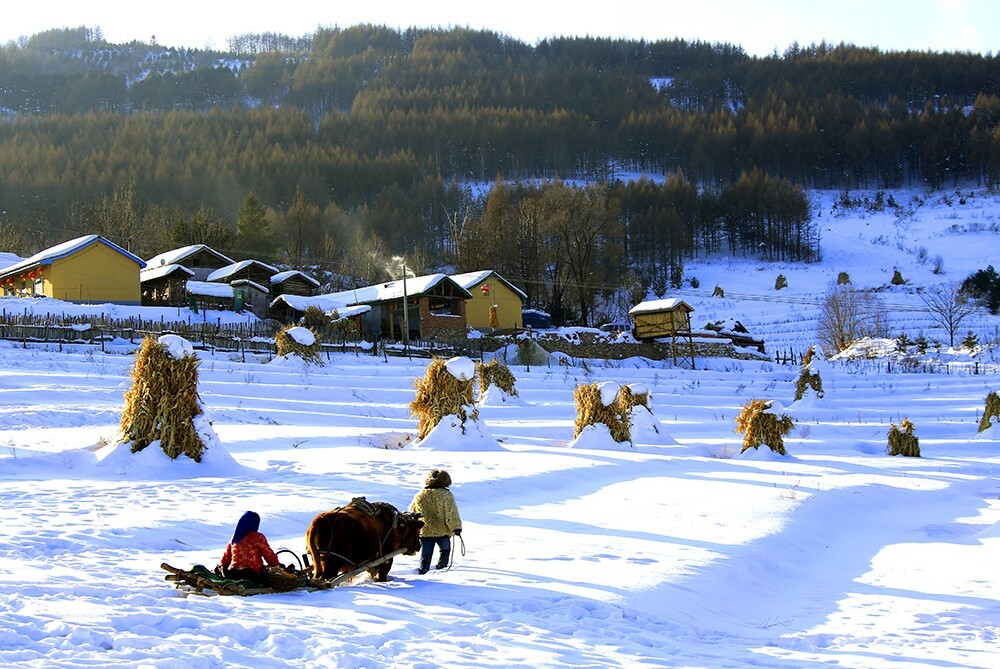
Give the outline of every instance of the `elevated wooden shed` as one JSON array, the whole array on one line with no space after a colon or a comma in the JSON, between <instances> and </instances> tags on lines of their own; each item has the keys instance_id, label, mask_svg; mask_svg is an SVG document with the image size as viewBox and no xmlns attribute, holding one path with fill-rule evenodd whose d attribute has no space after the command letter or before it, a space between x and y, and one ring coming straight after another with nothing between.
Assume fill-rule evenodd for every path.
<instances>
[{"instance_id":1,"label":"elevated wooden shed","mask_svg":"<svg viewBox=\"0 0 1000 669\"><path fill-rule=\"evenodd\" d=\"M633 336L640 340L648 340L670 338L675 365L678 363L677 338L687 341L689 355L681 358L685 361L689 360L692 369L694 369L694 350L690 316L694 309L680 298L667 298L642 302L631 309L628 313L633 320Z\"/></svg>"}]
</instances>

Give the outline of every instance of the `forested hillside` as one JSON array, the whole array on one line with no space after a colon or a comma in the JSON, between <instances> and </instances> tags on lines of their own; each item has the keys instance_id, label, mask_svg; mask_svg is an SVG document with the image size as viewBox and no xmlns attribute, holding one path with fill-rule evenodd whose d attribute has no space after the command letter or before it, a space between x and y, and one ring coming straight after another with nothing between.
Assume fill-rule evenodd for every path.
<instances>
[{"instance_id":1,"label":"forested hillside","mask_svg":"<svg viewBox=\"0 0 1000 669\"><path fill-rule=\"evenodd\" d=\"M672 40L653 42L581 38L549 39L532 46L489 31L354 26L296 38L274 34L233 36L227 52L183 50L148 43L108 44L95 29L44 32L0 49L0 250L28 252L83 232L100 232L145 257L184 243L205 242L235 256L313 267L360 281L381 280L386 257L399 253L420 272L447 266L460 271L490 267L525 286L533 304L586 321L596 293L621 286L667 286L681 281L684 260L718 251L805 262L816 258L819 243L803 188L882 189L921 183L936 189L960 183L994 184L1000 174L1000 62L996 56L965 53L887 52L844 45L794 46L769 58L753 58L731 45ZM661 174L656 180L621 181L621 174ZM488 196L472 185L493 182Z\"/></svg>"}]
</instances>

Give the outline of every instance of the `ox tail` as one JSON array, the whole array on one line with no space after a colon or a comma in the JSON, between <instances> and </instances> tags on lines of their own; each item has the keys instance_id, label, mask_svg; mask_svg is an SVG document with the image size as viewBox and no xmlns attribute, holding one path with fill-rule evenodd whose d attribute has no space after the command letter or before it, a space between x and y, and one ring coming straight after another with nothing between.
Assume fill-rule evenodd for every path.
<instances>
[{"instance_id":1,"label":"ox tail","mask_svg":"<svg viewBox=\"0 0 1000 669\"><path fill-rule=\"evenodd\" d=\"M313 564L313 578L320 579L324 577L325 565L321 545L329 544L330 536L325 536L329 530L327 524L315 522L309 527L306 538L307 544L310 557Z\"/></svg>"}]
</instances>

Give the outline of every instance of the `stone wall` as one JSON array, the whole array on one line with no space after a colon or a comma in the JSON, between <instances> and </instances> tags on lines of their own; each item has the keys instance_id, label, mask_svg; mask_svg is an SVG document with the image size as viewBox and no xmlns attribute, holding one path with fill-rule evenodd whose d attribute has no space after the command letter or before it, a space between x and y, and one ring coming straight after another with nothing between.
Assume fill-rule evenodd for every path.
<instances>
[{"instance_id":1,"label":"stone wall","mask_svg":"<svg viewBox=\"0 0 1000 669\"><path fill-rule=\"evenodd\" d=\"M576 358L589 358L619 360L634 357L642 357L654 360L673 360L676 352L669 341L642 341L620 342L615 336L597 331L582 331L567 335L537 333L534 339L541 347L550 353L561 353ZM700 335L693 338L695 358L716 357L739 359L769 359L765 355L743 348L737 348L729 338ZM677 339L676 356L678 360L689 359L691 354L688 340ZM495 349L511 343L509 338L483 338L495 340ZM494 348L484 342L483 350Z\"/></svg>"}]
</instances>

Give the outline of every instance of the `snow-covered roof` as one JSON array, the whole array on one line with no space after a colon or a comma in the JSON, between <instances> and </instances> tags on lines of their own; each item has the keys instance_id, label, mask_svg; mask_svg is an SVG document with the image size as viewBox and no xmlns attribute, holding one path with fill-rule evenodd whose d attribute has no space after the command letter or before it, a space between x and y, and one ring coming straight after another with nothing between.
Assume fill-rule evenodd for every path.
<instances>
[{"instance_id":1,"label":"snow-covered roof","mask_svg":"<svg viewBox=\"0 0 1000 669\"><path fill-rule=\"evenodd\" d=\"M333 295L306 296L290 294L283 294L271 301L271 308L283 303L296 310L302 312L311 307L316 307L326 313L337 311L340 317L349 317L370 311L371 307L367 305L349 305L337 299L332 299Z\"/></svg>"},{"instance_id":2,"label":"snow-covered roof","mask_svg":"<svg viewBox=\"0 0 1000 669\"><path fill-rule=\"evenodd\" d=\"M28 258L0 270L1 274L11 274L41 265L51 265L53 261L69 256L78 251L94 244L103 244L137 263L140 268L147 266L145 261L103 237L99 235L91 234L67 241L44 250Z\"/></svg>"},{"instance_id":3,"label":"snow-covered roof","mask_svg":"<svg viewBox=\"0 0 1000 669\"><path fill-rule=\"evenodd\" d=\"M272 276L278 273L277 268L262 262L253 259L236 262L214 271L208 275L207 281L214 282L223 281L245 269L254 266L258 266L271 273Z\"/></svg>"},{"instance_id":4,"label":"snow-covered roof","mask_svg":"<svg viewBox=\"0 0 1000 669\"><path fill-rule=\"evenodd\" d=\"M208 246L204 244L196 244L164 252L151 258L147 261L147 265L151 267L159 265L182 264L183 260L200 252L205 251L215 256L225 262L231 264L236 262Z\"/></svg>"},{"instance_id":5,"label":"snow-covered roof","mask_svg":"<svg viewBox=\"0 0 1000 669\"><path fill-rule=\"evenodd\" d=\"M230 282L231 287L249 286L254 288L264 293L269 293L269 289L266 287L258 283L248 279L238 279Z\"/></svg>"},{"instance_id":6,"label":"snow-covered roof","mask_svg":"<svg viewBox=\"0 0 1000 669\"><path fill-rule=\"evenodd\" d=\"M225 283L198 281L191 281L189 280L186 285L188 293L195 295L224 298L233 296L232 288L229 284Z\"/></svg>"},{"instance_id":7,"label":"snow-covered roof","mask_svg":"<svg viewBox=\"0 0 1000 669\"><path fill-rule=\"evenodd\" d=\"M21 262L25 259L12 253L4 252L0 252L0 271L4 270L7 267Z\"/></svg>"},{"instance_id":8,"label":"snow-covered roof","mask_svg":"<svg viewBox=\"0 0 1000 669\"><path fill-rule=\"evenodd\" d=\"M680 307L685 309L690 312L695 309L679 298L666 298L641 302L629 310L628 314L633 315L641 313L646 313L666 311L672 310Z\"/></svg>"},{"instance_id":9,"label":"snow-covered roof","mask_svg":"<svg viewBox=\"0 0 1000 669\"><path fill-rule=\"evenodd\" d=\"M316 279L298 270L290 270L288 271L280 272L272 276L270 280L272 284L279 284L287 280L296 276L303 278L309 283L317 287L321 284Z\"/></svg>"},{"instance_id":10,"label":"snow-covered roof","mask_svg":"<svg viewBox=\"0 0 1000 669\"><path fill-rule=\"evenodd\" d=\"M194 272L187 268L179 264L163 264L165 265L149 266L140 270L140 281L148 281L160 278L176 273L185 274L188 276L194 276Z\"/></svg>"},{"instance_id":11,"label":"snow-covered roof","mask_svg":"<svg viewBox=\"0 0 1000 669\"><path fill-rule=\"evenodd\" d=\"M404 281L402 279L380 284L329 294L330 298L346 305L381 302L402 299L404 295ZM408 277L405 281L406 296L420 295L429 292L441 283L448 281L455 283L457 288L466 294L468 300L472 297L471 293L448 276L444 274L433 274L417 277Z\"/></svg>"},{"instance_id":12,"label":"snow-covered roof","mask_svg":"<svg viewBox=\"0 0 1000 669\"><path fill-rule=\"evenodd\" d=\"M480 270L480 271L464 273L450 276L454 281L467 290L469 290L493 277L521 297L522 300L527 299L527 295L520 289L492 270Z\"/></svg>"}]
</instances>

